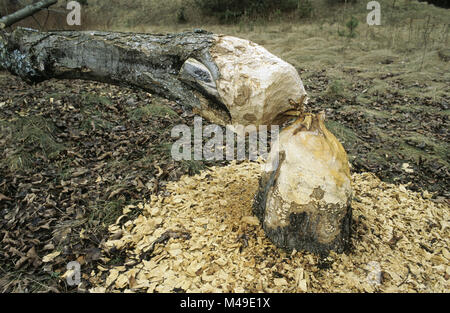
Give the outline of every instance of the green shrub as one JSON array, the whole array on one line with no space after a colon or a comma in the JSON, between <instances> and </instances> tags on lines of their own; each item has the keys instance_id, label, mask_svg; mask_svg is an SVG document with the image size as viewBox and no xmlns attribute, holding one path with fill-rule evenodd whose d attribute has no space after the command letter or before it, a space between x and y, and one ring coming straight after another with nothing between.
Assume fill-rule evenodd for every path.
<instances>
[{"instance_id":1,"label":"green shrub","mask_svg":"<svg viewBox=\"0 0 450 313\"><path fill-rule=\"evenodd\" d=\"M450 4L448 0L419 0L419 2L428 2L430 4L434 4L436 6L446 8L450 8Z\"/></svg>"},{"instance_id":2,"label":"green shrub","mask_svg":"<svg viewBox=\"0 0 450 313\"><path fill-rule=\"evenodd\" d=\"M352 38L356 37L356 29L359 24L359 21L353 16L347 21L346 26L348 30L348 33L344 32L346 31L340 30L338 28L338 32L339 36L347 37Z\"/></svg>"}]
</instances>

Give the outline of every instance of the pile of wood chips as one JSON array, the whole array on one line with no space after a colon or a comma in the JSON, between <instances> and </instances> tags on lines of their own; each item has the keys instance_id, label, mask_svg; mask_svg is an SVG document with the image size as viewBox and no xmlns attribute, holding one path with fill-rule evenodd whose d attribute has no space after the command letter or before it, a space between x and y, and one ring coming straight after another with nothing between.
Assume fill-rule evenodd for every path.
<instances>
[{"instance_id":1,"label":"pile of wood chips","mask_svg":"<svg viewBox=\"0 0 450 313\"><path fill-rule=\"evenodd\" d=\"M120 220L110 228L111 238L104 246L105 251L113 248L121 250L127 255L124 264L108 268L99 266L97 272L91 273L90 280L95 286L90 292L332 292L449 292L450 261L449 242L449 204L432 202L430 194L409 191L405 187L382 182L372 173L353 174L354 199L352 204L354 224L352 238L353 247L348 255L331 253L326 260L309 253L293 251L289 253L275 247L266 237L258 221L252 214L253 197L257 189L262 164L246 162L210 169L196 176L184 176L177 182L167 185L170 196L154 196L149 203L142 204L145 213L134 220L121 225ZM167 237L168 231L173 235L166 241ZM124 208L125 215L131 208Z\"/></svg>"}]
</instances>

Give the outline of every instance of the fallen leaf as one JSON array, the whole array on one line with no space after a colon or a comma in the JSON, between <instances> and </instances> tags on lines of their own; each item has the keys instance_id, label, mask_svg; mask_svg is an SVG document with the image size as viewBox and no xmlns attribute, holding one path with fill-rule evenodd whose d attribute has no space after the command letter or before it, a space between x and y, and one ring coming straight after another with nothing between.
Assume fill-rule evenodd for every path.
<instances>
[{"instance_id":1,"label":"fallen leaf","mask_svg":"<svg viewBox=\"0 0 450 313\"><path fill-rule=\"evenodd\" d=\"M8 200L8 201L12 200L12 199L0 193L0 201L3 200Z\"/></svg>"}]
</instances>

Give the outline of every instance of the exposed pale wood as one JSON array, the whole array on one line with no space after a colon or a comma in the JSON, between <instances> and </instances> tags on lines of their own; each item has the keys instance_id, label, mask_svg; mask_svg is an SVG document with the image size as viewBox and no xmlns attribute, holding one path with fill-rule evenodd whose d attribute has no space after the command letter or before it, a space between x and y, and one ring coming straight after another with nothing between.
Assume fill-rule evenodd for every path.
<instances>
[{"instance_id":1,"label":"exposed pale wood","mask_svg":"<svg viewBox=\"0 0 450 313\"><path fill-rule=\"evenodd\" d=\"M5 34L0 42L0 63L5 69L31 83L38 83L52 78L63 79L83 79L138 87L164 96L172 100L180 101L187 106L201 108L200 100L193 91L178 79L179 69L188 58L195 58L207 66L212 74L217 77L218 71L209 54L209 48L215 41L214 36L210 33L200 31L169 35L160 35L102 32L97 31L87 32L74 32L70 31L52 32L39 32L31 29L19 28L10 34Z\"/></svg>"}]
</instances>

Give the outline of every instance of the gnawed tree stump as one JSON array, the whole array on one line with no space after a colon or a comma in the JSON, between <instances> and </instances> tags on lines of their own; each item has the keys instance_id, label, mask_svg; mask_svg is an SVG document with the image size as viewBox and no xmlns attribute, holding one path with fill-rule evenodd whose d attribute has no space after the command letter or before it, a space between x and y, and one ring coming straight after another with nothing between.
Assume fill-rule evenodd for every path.
<instances>
[{"instance_id":1,"label":"gnawed tree stump","mask_svg":"<svg viewBox=\"0 0 450 313\"><path fill-rule=\"evenodd\" d=\"M320 114L304 114L293 124L282 131L279 137L278 147L273 147L269 155L260 183L259 189L254 202L254 213L260 220L267 235L277 246L288 249L305 250L323 255L327 254L331 249L341 253L349 244L352 213L350 204L352 195L350 171L346 152L335 136L328 131L324 124L324 113Z\"/></svg>"}]
</instances>

